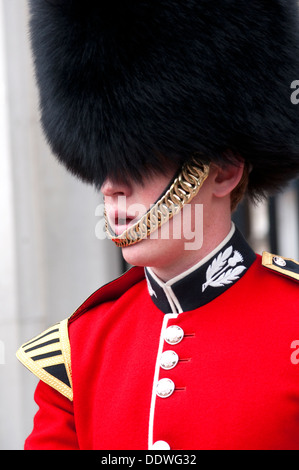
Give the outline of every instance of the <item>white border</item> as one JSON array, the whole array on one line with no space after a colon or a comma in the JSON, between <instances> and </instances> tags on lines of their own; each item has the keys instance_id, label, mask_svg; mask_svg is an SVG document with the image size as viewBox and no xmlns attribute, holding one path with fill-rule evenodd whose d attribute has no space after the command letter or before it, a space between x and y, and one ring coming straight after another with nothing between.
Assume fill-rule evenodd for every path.
<instances>
[{"instance_id":1,"label":"white border","mask_svg":"<svg viewBox=\"0 0 299 470\"><path fill-rule=\"evenodd\" d=\"M151 450L153 445L153 441L154 419L156 399L156 388L159 377L160 367L160 359L162 352L165 339L164 338L165 331L168 325L168 321L171 319L174 319L178 317L178 314L165 314L163 321L161 330L158 350L155 367L152 392L151 403L149 417L148 441L148 449Z\"/></svg>"}]
</instances>

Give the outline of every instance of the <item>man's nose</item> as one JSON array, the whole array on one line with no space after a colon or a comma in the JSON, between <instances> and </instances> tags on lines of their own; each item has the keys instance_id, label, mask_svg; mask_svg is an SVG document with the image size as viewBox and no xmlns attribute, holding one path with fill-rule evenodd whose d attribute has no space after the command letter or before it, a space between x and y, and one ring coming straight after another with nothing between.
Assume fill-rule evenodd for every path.
<instances>
[{"instance_id":1,"label":"man's nose","mask_svg":"<svg viewBox=\"0 0 299 470\"><path fill-rule=\"evenodd\" d=\"M128 197L130 195L131 189L129 184L125 182L118 182L108 177L107 177L101 187L101 191L103 195L107 197L118 196L123 195L121 196L126 196Z\"/></svg>"}]
</instances>

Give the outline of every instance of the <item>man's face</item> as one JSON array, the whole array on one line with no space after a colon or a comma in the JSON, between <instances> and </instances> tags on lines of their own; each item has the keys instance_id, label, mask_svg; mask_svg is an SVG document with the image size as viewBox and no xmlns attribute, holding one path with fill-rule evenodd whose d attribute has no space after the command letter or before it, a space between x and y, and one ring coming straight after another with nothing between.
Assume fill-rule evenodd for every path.
<instances>
[{"instance_id":1,"label":"man's face","mask_svg":"<svg viewBox=\"0 0 299 470\"><path fill-rule=\"evenodd\" d=\"M142 183L134 180L128 180L124 182L118 182L107 177L101 188L105 201L105 207L108 220L113 232L118 236L139 220L141 216L145 214L163 193L174 177L176 170L172 169L156 175L148 176Z\"/></svg>"},{"instance_id":2,"label":"man's face","mask_svg":"<svg viewBox=\"0 0 299 470\"><path fill-rule=\"evenodd\" d=\"M187 204L180 213L176 215L146 239L128 247L122 249L124 257L129 264L153 267L164 266L170 263L176 263L183 257L190 255L189 251L200 249L202 241L203 217L203 205L208 199L208 192L204 187L209 185L205 182L198 194L191 203ZM178 169L171 168L162 173L147 177L142 184L132 180L124 182L118 182L108 178L104 182L101 189L104 196L106 213L110 225L115 234L119 235L139 220L142 215L147 212L162 194L172 181Z\"/></svg>"}]
</instances>

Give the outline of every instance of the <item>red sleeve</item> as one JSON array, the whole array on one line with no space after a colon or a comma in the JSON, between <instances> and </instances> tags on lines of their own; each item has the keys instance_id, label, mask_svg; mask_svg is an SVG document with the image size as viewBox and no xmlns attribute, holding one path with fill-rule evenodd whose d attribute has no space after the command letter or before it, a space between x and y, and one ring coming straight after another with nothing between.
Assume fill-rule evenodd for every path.
<instances>
[{"instance_id":1,"label":"red sleeve","mask_svg":"<svg viewBox=\"0 0 299 470\"><path fill-rule=\"evenodd\" d=\"M34 427L32 432L25 442L25 450L79 450L77 439L73 411L73 403L67 398L43 382L39 382L35 394L35 400L39 408L34 420Z\"/></svg>"}]
</instances>

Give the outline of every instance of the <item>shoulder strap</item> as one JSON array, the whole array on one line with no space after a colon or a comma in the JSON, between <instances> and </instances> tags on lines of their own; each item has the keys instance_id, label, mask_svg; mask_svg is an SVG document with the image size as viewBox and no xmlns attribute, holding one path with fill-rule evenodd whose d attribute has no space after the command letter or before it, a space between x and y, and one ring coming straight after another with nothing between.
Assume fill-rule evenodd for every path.
<instances>
[{"instance_id":1,"label":"shoulder strap","mask_svg":"<svg viewBox=\"0 0 299 470\"><path fill-rule=\"evenodd\" d=\"M66 397L71 401L73 400L70 345L68 333L68 319L56 324L20 347L17 353L17 357L23 364L41 380L46 383Z\"/></svg>"},{"instance_id":2,"label":"shoulder strap","mask_svg":"<svg viewBox=\"0 0 299 470\"><path fill-rule=\"evenodd\" d=\"M262 265L267 268L271 270L293 279L299 281L299 263L290 258L286 258L273 254L266 252L264 252L262 256Z\"/></svg>"}]
</instances>

